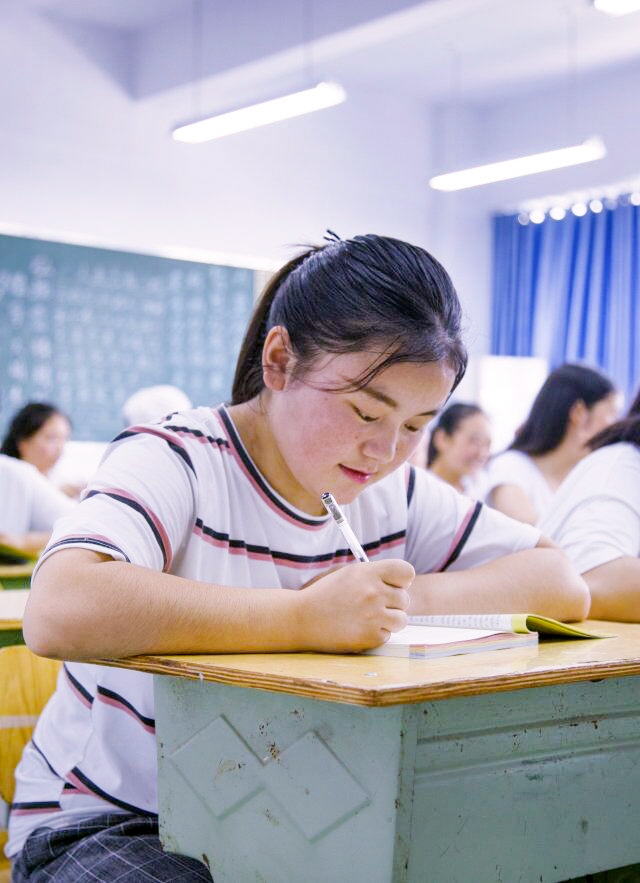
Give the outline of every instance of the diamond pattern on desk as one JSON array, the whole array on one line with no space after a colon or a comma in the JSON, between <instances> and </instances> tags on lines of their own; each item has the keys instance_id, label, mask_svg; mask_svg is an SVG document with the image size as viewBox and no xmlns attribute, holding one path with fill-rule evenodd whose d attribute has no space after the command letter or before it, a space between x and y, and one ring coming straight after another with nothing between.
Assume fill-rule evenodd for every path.
<instances>
[{"instance_id":1,"label":"diamond pattern on desk","mask_svg":"<svg viewBox=\"0 0 640 883\"><path fill-rule=\"evenodd\" d=\"M225 717L219 717L200 731L168 758L192 789L218 819L223 819L265 788L276 799L287 816L309 841L315 841L369 803L368 795L338 758L315 732L309 731L287 748L280 750L275 742L270 745L268 755L261 760ZM213 745L216 758L208 776L202 776L202 758L211 755Z\"/></svg>"}]
</instances>

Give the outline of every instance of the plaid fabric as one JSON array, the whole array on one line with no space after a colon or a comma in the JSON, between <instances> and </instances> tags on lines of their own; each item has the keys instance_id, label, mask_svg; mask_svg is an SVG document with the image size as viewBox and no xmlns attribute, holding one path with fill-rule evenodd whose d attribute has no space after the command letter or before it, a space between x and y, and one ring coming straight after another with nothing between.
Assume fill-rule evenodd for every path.
<instances>
[{"instance_id":1,"label":"plaid fabric","mask_svg":"<svg viewBox=\"0 0 640 883\"><path fill-rule=\"evenodd\" d=\"M85 883L99 881L114 883L212 883L212 878L205 865L195 859L165 852L159 842L157 817L107 813L90 819L83 819L73 826L58 830L46 827L37 828L28 838L22 851L14 860L12 871L12 883L44 883L49 880L58 883Z\"/></svg>"}]
</instances>

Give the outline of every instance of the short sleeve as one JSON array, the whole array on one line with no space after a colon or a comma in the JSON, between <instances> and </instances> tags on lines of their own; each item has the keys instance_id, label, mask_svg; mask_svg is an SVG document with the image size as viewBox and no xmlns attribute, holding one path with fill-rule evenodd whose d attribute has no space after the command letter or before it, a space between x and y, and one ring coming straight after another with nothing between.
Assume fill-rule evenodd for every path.
<instances>
[{"instance_id":1,"label":"short sleeve","mask_svg":"<svg viewBox=\"0 0 640 883\"><path fill-rule=\"evenodd\" d=\"M558 490L551 508L541 525L543 532L563 548L581 574L621 556L640 556L640 451L631 444L617 443L600 449L591 454L574 467Z\"/></svg>"},{"instance_id":2,"label":"short sleeve","mask_svg":"<svg viewBox=\"0 0 640 883\"><path fill-rule=\"evenodd\" d=\"M416 484L410 504L407 534L407 557L419 574L443 570L462 570L477 566L513 552L535 547L542 533L536 528L514 520L480 502L460 494L448 484L432 476L424 470L416 470Z\"/></svg>"},{"instance_id":3,"label":"short sleeve","mask_svg":"<svg viewBox=\"0 0 640 883\"><path fill-rule=\"evenodd\" d=\"M157 570L170 571L176 557L184 546L194 526L195 473L194 467L179 441L167 430L155 426L147 431L143 428L127 434L110 445L97 471L73 513L59 522L43 558L63 547L84 547Z\"/></svg>"}]
</instances>

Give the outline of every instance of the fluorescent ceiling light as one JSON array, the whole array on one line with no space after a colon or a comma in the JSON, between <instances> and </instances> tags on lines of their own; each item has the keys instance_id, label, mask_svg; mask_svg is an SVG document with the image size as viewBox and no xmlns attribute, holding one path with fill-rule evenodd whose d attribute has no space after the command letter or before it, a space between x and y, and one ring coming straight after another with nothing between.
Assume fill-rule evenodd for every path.
<instances>
[{"instance_id":1,"label":"fluorescent ceiling light","mask_svg":"<svg viewBox=\"0 0 640 883\"><path fill-rule=\"evenodd\" d=\"M602 158L606 155L606 147L600 138L592 137L579 145L530 155L518 158L475 167L440 175L430 179L429 184L433 189L445 191L454 191L550 170L584 163Z\"/></svg>"},{"instance_id":2,"label":"fluorescent ceiling light","mask_svg":"<svg viewBox=\"0 0 640 883\"><path fill-rule=\"evenodd\" d=\"M640 0L593 0L593 4L596 9L604 13L614 16L620 16L632 13L640 10Z\"/></svg>"},{"instance_id":3,"label":"fluorescent ceiling light","mask_svg":"<svg viewBox=\"0 0 640 883\"><path fill-rule=\"evenodd\" d=\"M184 142L198 143L211 140L326 108L342 103L346 98L346 93L342 86L328 82L320 82L315 87L214 116L198 121L176 127L172 132L174 139Z\"/></svg>"}]
</instances>

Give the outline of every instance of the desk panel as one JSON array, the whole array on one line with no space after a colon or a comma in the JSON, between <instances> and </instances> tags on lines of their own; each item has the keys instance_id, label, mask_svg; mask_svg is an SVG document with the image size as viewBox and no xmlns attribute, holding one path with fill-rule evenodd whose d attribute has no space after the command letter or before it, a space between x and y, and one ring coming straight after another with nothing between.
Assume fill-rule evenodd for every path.
<instances>
[{"instance_id":1,"label":"desk panel","mask_svg":"<svg viewBox=\"0 0 640 883\"><path fill-rule=\"evenodd\" d=\"M161 834L166 848L206 860L217 883L258 880L274 883L348 881L357 883L465 883L470 880L546 883L640 861L640 684L636 678L612 679L597 683L572 684L384 708L367 708L175 678L156 678Z\"/></svg>"}]
</instances>

